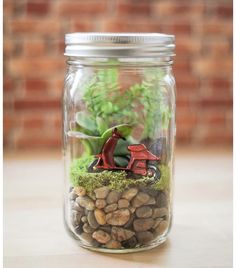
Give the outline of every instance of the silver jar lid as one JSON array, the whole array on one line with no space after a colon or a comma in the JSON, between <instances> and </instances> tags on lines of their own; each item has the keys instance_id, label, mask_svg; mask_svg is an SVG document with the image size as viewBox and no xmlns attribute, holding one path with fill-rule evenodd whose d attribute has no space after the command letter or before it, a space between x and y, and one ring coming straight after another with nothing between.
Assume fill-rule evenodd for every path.
<instances>
[{"instance_id":1,"label":"silver jar lid","mask_svg":"<svg viewBox=\"0 0 236 268\"><path fill-rule=\"evenodd\" d=\"M66 43L65 54L66 56L87 57L170 57L174 56L175 42L175 35L170 35L158 33L70 33L65 35L65 45Z\"/></svg>"}]
</instances>

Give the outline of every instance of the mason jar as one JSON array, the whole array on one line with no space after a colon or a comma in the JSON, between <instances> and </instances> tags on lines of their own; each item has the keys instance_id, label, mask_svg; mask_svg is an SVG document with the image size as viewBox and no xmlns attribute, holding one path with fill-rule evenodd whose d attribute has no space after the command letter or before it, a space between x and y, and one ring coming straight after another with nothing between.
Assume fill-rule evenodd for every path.
<instances>
[{"instance_id":1,"label":"mason jar","mask_svg":"<svg viewBox=\"0 0 236 268\"><path fill-rule=\"evenodd\" d=\"M175 133L175 82L172 71L172 66L175 44L173 35L154 33L69 33L65 37L67 64L63 102L63 128L65 171L64 218L66 228L82 247L97 251L117 253L134 252L148 249L158 246L166 240L171 227L172 217L172 192Z\"/></svg>"}]
</instances>

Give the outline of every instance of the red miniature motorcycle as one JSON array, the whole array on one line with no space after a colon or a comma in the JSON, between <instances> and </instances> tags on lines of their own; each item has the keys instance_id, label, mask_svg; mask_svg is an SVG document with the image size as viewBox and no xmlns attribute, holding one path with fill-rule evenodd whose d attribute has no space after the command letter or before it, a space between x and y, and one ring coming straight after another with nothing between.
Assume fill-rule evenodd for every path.
<instances>
[{"instance_id":1,"label":"red miniature motorcycle","mask_svg":"<svg viewBox=\"0 0 236 268\"><path fill-rule=\"evenodd\" d=\"M122 167L116 166L114 158L114 154L115 148L119 139L125 139L118 131L115 127L112 132L112 136L104 143L101 154L95 155L98 159L96 163L93 167L94 170L100 169L105 170L124 170L136 174L144 176L153 177L157 180L160 179L160 172L156 165L150 165L149 163L150 161L155 162L159 162L160 158L151 153L146 147L146 146L142 144L138 144L130 145L127 147L130 152L130 158L127 167Z\"/></svg>"}]
</instances>

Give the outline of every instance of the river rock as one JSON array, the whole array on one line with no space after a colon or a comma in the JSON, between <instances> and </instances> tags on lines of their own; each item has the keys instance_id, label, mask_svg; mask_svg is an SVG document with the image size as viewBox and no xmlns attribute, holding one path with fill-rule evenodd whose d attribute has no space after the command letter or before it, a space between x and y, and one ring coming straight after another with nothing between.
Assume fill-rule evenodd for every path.
<instances>
[{"instance_id":1,"label":"river rock","mask_svg":"<svg viewBox=\"0 0 236 268\"><path fill-rule=\"evenodd\" d=\"M83 216L81 219L82 222L85 223L87 222L87 216Z\"/></svg>"},{"instance_id":2,"label":"river rock","mask_svg":"<svg viewBox=\"0 0 236 268\"><path fill-rule=\"evenodd\" d=\"M153 232L152 234L150 231L144 231L142 232L137 232L136 235L139 243L141 244L145 244L153 240L154 238Z\"/></svg>"},{"instance_id":3,"label":"river rock","mask_svg":"<svg viewBox=\"0 0 236 268\"><path fill-rule=\"evenodd\" d=\"M71 209L77 211L83 212L84 210L84 208L80 206L77 202L73 202L71 205Z\"/></svg>"},{"instance_id":4,"label":"river rock","mask_svg":"<svg viewBox=\"0 0 236 268\"><path fill-rule=\"evenodd\" d=\"M137 217L140 218L148 218L152 216L152 208L151 208L148 206L144 206L137 208L135 212Z\"/></svg>"},{"instance_id":5,"label":"river rock","mask_svg":"<svg viewBox=\"0 0 236 268\"><path fill-rule=\"evenodd\" d=\"M81 235L82 232L83 234L83 225L81 224L77 226L74 230L75 233L79 235Z\"/></svg>"},{"instance_id":6,"label":"river rock","mask_svg":"<svg viewBox=\"0 0 236 268\"><path fill-rule=\"evenodd\" d=\"M94 190L96 197L96 198L105 199L107 196L109 192L110 191L108 187L104 186L105 187L101 187Z\"/></svg>"},{"instance_id":7,"label":"river rock","mask_svg":"<svg viewBox=\"0 0 236 268\"><path fill-rule=\"evenodd\" d=\"M111 239L110 241L105 244L105 247L109 249L118 249L122 247L121 243L119 241L113 240Z\"/></svg>"},{"instance_id":8,"label":"river rock","mask_svg":"<svg viewBox=\"0 0 236 268\"><path fill-rule=\"evenodd\" d=\"M69 199L74 201L77 197L77 194L72 191L72 192L69 193Z\"/></svg>"},{"instance_id":9,"label":"river rock","mask_svg":"<svg viewBox=\"0 0 236 268\"><path fill-rule=\"evenodd\" d=\"M90 245L97 246L95 247L99 246L98 242L92 238L92 235L88 233L83 232L82 234L81 232L80 239L84 241L85 244Z\"/></svg>"},{"instance_id":10,"label":"river rock","mask_svg":"<svg viewBox=\"0 0 236 268\"><path fill-rule=\"evenodd\" d=\"M156 203L156 202L155 198L151 196L149 200L147 200L149 201L144 204L146 205L155 205Z\"/></svg>"},{"instance_id":11,"label":"river rock","mask_svg":"<svg viewBox=\"0 0 236 268\"><path fill-rule=\"evenodd\" d=\"M123 208L125 209L120 209L113 212L107 214L106 217L106 222L109 224L114 225L121 226L125 224L129 221L130 217L130 213L129 209Z\"/></svg>"},{"instance_id":12,"label":"river rock","mask_svg":"<svg viewBox=\"0 0 236 268\"><path fill-rule=\"evenodd\" d=\"M99 231L95 231L92 235L93 238L97 241L102 244L106 244L111 238L111 236L107 233L101 230L97 230Z\"/></svg>"},{"instance_id":13,"label":"river rock","mask_svg":"<svg viewBox=\"0 0 236 268\"><path fill-rule=\"evenodd\" d=\"M124 228L130 228L132 226L133 222L133 221L135 218L135 214L131 214L130 217L129 221L124 225Z\"/></svg>"},{"instance_id":14,"label":"river rock","mask_svg":"<svg viewBox=\"0 0 236 268\"><path fill-rule=\"evenodd\" d=\"M161 222L163 221L163 218L156 218L154 221L154 225L151 227L154 229L156 229L160 223Z\"/></svg>"},{"instance_id":15,"label":"river rock","mask_svg":"<svg viewBox=\"0 0 236 268\"><path fill-rule=\"evenodd\" d=\"M114 240L117 240L121 242L130 238L135 234L133 231L119 227L112 227L111 235Z\"/></svg>"},{"instance_id":16,"label":"river rock","mask_svg":"<svg viewBox=\"0 0 236 268\"><path fill-rule=\"evenodd\" d=\"M129 203L130 204L128 200L127 199L123 199L123 198L119 200L118 203L118 208L125 208L129 207Z\"/></svg>"},{"instance_id":17,"label":"river rock","mask_svg":"<svg viewBox=\"0 0 236 268\"><path fill-rule=\"evenodd\" d=\"M168 202L166 194L163 192L159 192L159 193L156 198L156 203L158 208L166 207L168 206Z\"/></svg>"},{"instance_id":18,"label":"river rock","mask_svg":"<svg viewBox=\"0 0 236 268\"><path fill-rule=\"evenodd\" d=\"M86 233L92 233L96 230L95 229L91 227L88 223L85 223L83 226L83 231Z\"/></svg>"},{"instance_id":19,"label":"river rock","mask_svg":"<svg viewBox=\"0 0 236 268\"><path fill-rule=\"evenodd\" d=\"M94 210L95 208L95 204L93 200L87 196L80 196L76 198L76 202L82 207L86 208L88 210Z\"/></svg>"},{"instance_id":20,"label":"river rock","mask_svg":"<svg viewBox=\"0 0 236 268\"><path fill-rule=\"evenodd\" d=\"M74 227L78 226L80 222L82 216L82 212L78 211L72 211L71 214L71 222Z\"/></svg>"},{"instance_id":21,"label":"river rock","mask_svg":"<svg viewBox=\"0 0 236 268\"><path fill-rule=\"evenodd\" d=\"M105 225L106 223L106 215L104 211L99 209L95 209L94 214L95 217L98 224L101 225Z\"/></svg>"},{"instance_id":22,"label":"river rock","mask_svg":"<svg viewBox=\"0 0 236 268\"><path fill-rule=\"evenodd\" d=\"M110 192L109 193L106 199L106 200L108 204L117 203L119 199L120 195L121 194L117 191L113 190Z\"/></svg>"},{"instance_id":23,"label":"river rock","mask_svg":"<svg viewBox=\"0 0 236 268\"><path fill-rule=\"evenodd\" d=\"M76 195L81 196L85 196L86 192L85 188L80 186L76 187L74 187L73 191Z\"/></svg>"},{"instance_id":24,"label":"river rock","mask_svg":"<svg viewBox=\"0 0 236 268\"><path fill-rule=\"evenodd\" d=\"M155 230L156 234L161 235L167 230L169 223L168 225L168 221L164 220L160 222L160 223Z\"/></svg>"},{"instance_id":25,"label":"river rock","mask_svg":"<svg viewBox=\"0 0 236 268\"><path fill-rule=\"evenodd\" d=\"M102 225L104 226L100 226L99 229L102 230L107 233L111 234L111 227L112 229L111 225Z\"/></svg>"},{"instance_id":26,"label":"river rock","mask_svg":"<svg viewBox=\"0 0 236 268\"><path fill-rule=\"evenodd\" d=\"M166 208L156 208L153 210L153 214L152 217L154 218L158 218L168 216L168 209Z\"/></svg>"},{"instance_id":27,"label":"river rock","mask_svg":"<svg viewBox=\"0 0 236 268\"><path fill-rule=\"evenodd\" d=\"M115 204L111 204L105 207L104 210L107 214L108 213L116 210L118 206L117 203L113 203Z\"/></svg>"},{"instance_id":28,"label":"river rock","mask_svg":"<svg viewBox=\"0 0 236 268\"><path fill-rule=\"evenodd\" d=\"M141 192L139 192L132 200L131 202L132 206L136 208L141 206L145 204L149 201L150 197L147 193Z\"/></svg>"},{"instance_id":29,"label":"river rock","mask_svg":"<svg viewBox=\"0 0 236 268\"><path fill-rule=\"evenodd\" d=\"M124 198L130 201L135 195L136 197L137 192L138 194L138 189L136 188L130 188L126 190L125 190L122 195L122 198Z\"/></svg>"},{"instance_id":30,"label":"river rock","mask_svg":"<svg viewBox=\"0 0 236 268\"><path fill-rule=\"evenodd\" d=\"M138 232L145 231L149 230L154 224L154 220L151 218L148 218L144 219L135 219L133 223L134 230Z\"/></svg>"},{"instance_id":31,"label":"river rock","mask_svg":"<svg viewBox=\"0 0 236 268\"><path fill-rule=\"evenodd\" d=\"M105 199L97 199L95 203L95 206L100 209L104 208L106 206L106 202Z\"/></svg>"},{"instance_id":32,"label":"river rock","mask_svg":"<svg viewBox=\"0 0 236 268\"><path fill-rule=\"evenodd\" d=\"M126 248L135 248L135 247L137 244L137 238L134 236L131 237L131 238L122 242L122 246Z\"/></svg>"},{"instance_id":33,"label":"river rock","mask_svg":"<svg viewBox=\"0 0 236 268\"><path fill-rule=\"evenodd\" d=\"M88 222L91 227L95 229L97 229L99 225L96 219L93 211L89 211L87 217Z\"/></svg>"}]
</instances>

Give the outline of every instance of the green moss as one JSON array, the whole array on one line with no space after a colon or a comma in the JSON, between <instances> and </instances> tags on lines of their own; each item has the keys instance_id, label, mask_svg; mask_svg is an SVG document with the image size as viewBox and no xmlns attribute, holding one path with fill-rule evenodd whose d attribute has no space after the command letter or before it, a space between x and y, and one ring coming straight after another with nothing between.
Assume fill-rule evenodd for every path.
<instances>
[{"instance_id":1,"label":"green moss","mask_svg":"<svg viewBox=\"0 0 236 268\"><path fill-rule=\"evenodd\" d=\"M164 190L169 188L170 186L170 175L171 177L170 168L168 166L164 165L159 165L158 167L161 173L161 177L160 180L153 185L153 188L157 190Z\"/></svg>"},{"instance_id":2,"label":"green moss","mask_svg":"<svg viewBox=\"0 0 236 268\"><path fill-rule=\"evenodd\" d=\"M164 165L160 165L159 168L161 172L161 177L159 181L154 183L150 183L153 181L152 178L147 177L143 177L136 179L127 178L127 175L125 171L113 172L115 171L105 171L98 173L88 173L87 170L88 166L94 161L94 156L87 156L79 159L75 159L72 163L70 172L70 176L71 182L73 186L81 186L85 188L88 193L92 194L93 190L99 187L106 186L113 190L117 190L117 191L121 192L130 187L131 186L139 186L141 185L146 186L153 188L157 190L163 190L169 188L170 180L170 171L169 167Z\"/></svg>"}]
</instances>

